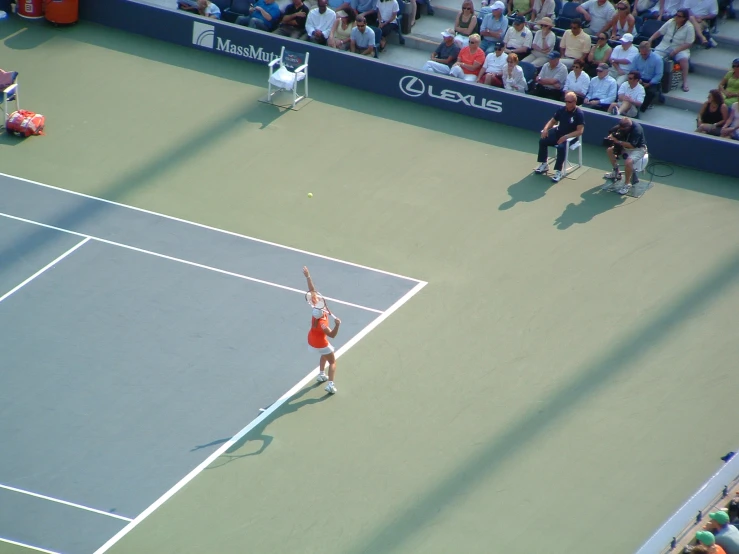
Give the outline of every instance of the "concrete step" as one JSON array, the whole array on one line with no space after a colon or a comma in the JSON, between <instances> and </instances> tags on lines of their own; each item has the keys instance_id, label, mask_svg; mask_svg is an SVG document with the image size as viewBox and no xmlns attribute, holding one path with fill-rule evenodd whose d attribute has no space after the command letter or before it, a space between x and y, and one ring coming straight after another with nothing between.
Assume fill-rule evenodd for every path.
<instances>
[{"instance_id":1,"label":"concrete step","mask_svg":"<svg viewBox=\"0 0 739 554\"><path fill-rule=\"evenodd\" d=\"M691 50L691 72L700 75L713 78L719 81L731 68L732 60L739 57L739 46L735 48L720 46L719 47L710 49L695 47Z\"/></svg>"}]
</instances>

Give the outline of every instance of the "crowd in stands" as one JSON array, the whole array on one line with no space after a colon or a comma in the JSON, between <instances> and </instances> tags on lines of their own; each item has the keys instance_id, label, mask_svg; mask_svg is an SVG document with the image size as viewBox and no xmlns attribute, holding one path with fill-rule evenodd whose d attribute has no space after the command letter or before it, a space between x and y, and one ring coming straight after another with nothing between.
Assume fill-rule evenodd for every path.
<instances>
[{"instance_id":1,"label":"crowd in stands","mask_svg":"<svg viewBox=\"0 0 739 554\"><path fill-rule=\"evenodd\" d=\"M486 85L561 101L568 92L574 92L579 106L634 118L664 100L663 91L669 90L674 72L680 71L682 91L688 92L690 49L696 46L711 48L716 44L711 35L720 16L733 17L731 0L633 0L631 4L625 0L575 0L567 2L558 11L554 0L524 0L524 5L517 5L518 0L483 0L478 12L472 0L463 0L453 27L442 32L442 40L424 66L424 70ZM375 56L385 48L387 38L394 33L401 34L398 22L400 11L398 0L315 0L317 6L310 8L301 0L293 0L282 13L274 0L242 0L242 13L233 22L249 27L364 55ZM709 94L697 117L696 132L739 140L739 62L738 58L733 61L731 69ZM196 2L199 13L207 17L222 17L219 8L210 0L178 0L179 4ZM415 22L416 0L412 0L411 23Z\"/></svg>"},{"instance_id":2,"label":"crowd in stands","mask_svg":"<svg viewBox=\"0 0 739 554\"><path fill-rule=\"evenodd\" d=\"M693 554L739 554L739 504L738 500L734 500L724 509L709 513L708 521L701 530L696 533L694 544L688 545L683 552Z\"/></svg>"}]
</instances>

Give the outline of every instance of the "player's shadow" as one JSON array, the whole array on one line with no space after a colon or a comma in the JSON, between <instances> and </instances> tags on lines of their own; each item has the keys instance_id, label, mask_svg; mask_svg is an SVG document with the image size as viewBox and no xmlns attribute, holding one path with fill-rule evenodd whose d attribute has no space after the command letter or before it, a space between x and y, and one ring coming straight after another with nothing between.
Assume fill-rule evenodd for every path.
<instances>
[{"instance_id":1,"label":"player's shadow","mask_svg":"<svg viewBox=\"0 0 739 554\"><path fill-rule=\"evenodd\" d=\"M207 469L215 469L240 459L258 455L265 451L275 438L265 432L266 428L277 419L297 411L304 406L319 403L331 396L328 392L319 397L302 398L307 394L317 389L323 383L316 383L312 386L304 388L266 418L261 421L211 464ZM227 442L231 439L219 439L208 444L197 447L193 450ZM253 444L260 444L256 450L251 449Z\"/></svg>"},{"instance_id":2,"label":"player's shadow","mask_svg":"<svg viewBox=\"0 0 739 554\"><path fill-rule=\"evenodd\" d=\"M565 230L576 224L582 224L587 223L598 215L606 212L624 203L626 197L613 192L602 192L600 186L581 193L582 201L577 204L571 203L567 205L563 213L554 222L554 226L560 230Z\"/></svg>"},{"instance_id":3,"label":"player's shadow","mask_svg":"<svg viewBox=\"0 0 739 554\"><path fill-rule=\"evenodd\" d=\"M510 199L502 203L499 207L500 211L511 209L517 204L523 202L533 202L544 197L552 184L551 180L545 176L533 173L508 187L508 192Z\"/></svg>"}]
</instances>

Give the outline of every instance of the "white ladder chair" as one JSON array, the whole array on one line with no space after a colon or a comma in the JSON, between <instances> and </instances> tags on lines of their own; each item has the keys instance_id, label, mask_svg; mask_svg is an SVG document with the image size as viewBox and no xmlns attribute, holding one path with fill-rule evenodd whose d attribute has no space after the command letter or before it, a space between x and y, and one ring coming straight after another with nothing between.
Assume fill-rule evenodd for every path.
<instances>
[{"instance_id":1,"label":"white ladder chair","mask_svg":"<svg viewBox=\"0 0 739 554\"><path fill-rule=\"evenodd\" d=\"M292 92L292 110L301 101L308 98L308 66L309 52L299 53L286 50L283 45L279 57L274 59L268 64L269 68L269 72L267 102L272 103L273 96L279 92L284 91ZM303 82L303 95L298 95L298 88L301 81ZM275 71L275 66L279 66L276 70Z\"/></svg>"},{"instance_id":2,"label":"white ladder chair","mask_svg":"<svg viewBox=\"0 0 739 554\"><path fill-rule=\"evenodd\" d=\"M3 87L3 81L10 83L0 92L4 116L3 121L3 129L7 122L9 114L20 109L19 106L19 95L18 84L15 82L18 74L17 72L3 72L0 69L0 87ZM15 106L14 110L9 109L9 103L14 102Z\"/></svg>"},{"instance_id":3,"label":"white ladder chair","mask_svg":"<svg viewBox=\"0 0 739 554\"><path fill-rule=\"evenodd\" d=\"M582 136L567 139L567 149L565 155L563 170L564 177L570 173L582 167L583 162L582 157ZM577 151L578 155L577 162L576 164L570 161L570 151Z\"/></svg>"}]
</instances>

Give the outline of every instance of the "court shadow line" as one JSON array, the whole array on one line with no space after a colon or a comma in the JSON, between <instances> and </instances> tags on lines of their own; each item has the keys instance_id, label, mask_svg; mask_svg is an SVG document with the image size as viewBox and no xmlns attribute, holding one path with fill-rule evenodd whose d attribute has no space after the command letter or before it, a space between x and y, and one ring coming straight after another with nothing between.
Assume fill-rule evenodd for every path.
<instances>
[{"instance_id":1,"label":"court shadow line","mask_svg":"<svg viewBox=\"0 0 739 554\"><path fill-rule=\"evenodd\" d=\"M612 192L603 192L599 186L586 191L581 194L582 201L578 204L572 203L568 204L562 214L556 218L553 224L557 230L566 230L576 224L584 224L589 222L597 216L607 212L624 204L628 197L622 196Z\"/></svg>"},{"instance_id":2,"label":"court shadow line","mask_svg":"<svg viewBox=\"0 0 739 554\"><path fill-rule=\"evenodd\" d=\"M510 198L501 204L498 209L501 211L509 210L519 203L528 203L533 202L545 197L550 188L555 185L550 178L532 172L517 182L508 187L507 192Z\"/></svg>"},{"instance_id":3,"label":"court shadow line","mask_svg":"<svg viewBox=\"0 0 739 554\"><path fill-rule=\"evenodd\" d=\"M264 419L229 448L208 466L206 470L217 469L240 459L259 455L265 451L275 438L265 432L266 428L277 419L296 412L304 406L321 403L331 396L328 392L321 396L302 399L305 395L317 389L323 383L315 383L312 385L304 388L279 407L269 416ZM258 441L262 443L257 450L241 454L237 453L248 445ZM230 439L219 439L205 446L227 443Z\"/></svg>"}]
</instances>

